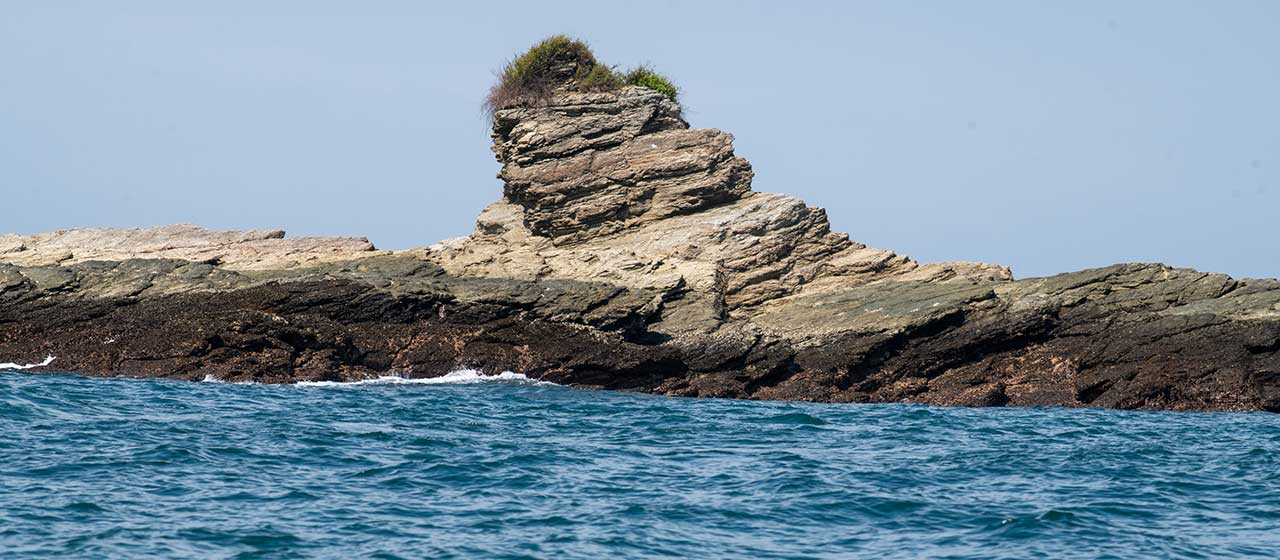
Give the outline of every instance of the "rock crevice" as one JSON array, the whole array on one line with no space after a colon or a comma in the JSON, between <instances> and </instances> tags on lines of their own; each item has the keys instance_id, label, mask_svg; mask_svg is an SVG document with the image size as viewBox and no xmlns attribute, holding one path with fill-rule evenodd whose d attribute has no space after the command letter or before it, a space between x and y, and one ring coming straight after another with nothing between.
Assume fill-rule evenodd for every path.
<instances>
[{"instance_id":1,"label":"rock crevice","mask_svg":"<svg viewBox=\"0 0 1280 560\"><path fill-rule=\"evenodd\" d=\"M473 234L412 251L379 251L362 238L288 238L280 231L214 232L186 225L126 230L82 229L30 236L0 236L0 360L23 364L58 356L45 370L70 370L88 374L244 381L356 380L378 375L438 376L459 368L518 371L561 384L672 395L842 402L907 402L968 406L1096 406L1143 409L1280 411L1280 281L1239 279L1154 264L1126 264L1017 281L1006 267L977 263L920 263L891 251L871 248L831 231L825 212L790 196L753 191L751 165L733 151L733 136L715 129L691 129L672 99L643 87L600 93L560 92L539 103L495 110L492 139L504 186L502 198L482 211Z\"/></svg>"}]
</instances>

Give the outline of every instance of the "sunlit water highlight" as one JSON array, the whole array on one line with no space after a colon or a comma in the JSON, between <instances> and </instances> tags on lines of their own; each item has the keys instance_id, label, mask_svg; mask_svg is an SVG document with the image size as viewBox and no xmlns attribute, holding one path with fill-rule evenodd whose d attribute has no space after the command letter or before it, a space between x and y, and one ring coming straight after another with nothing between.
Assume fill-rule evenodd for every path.
<instances>
[{"instance_id":1,"label":"sunlit water highlight","mask_svg":"<svg viewBox=\"0 0 1280 560\"><path fill-rule=\"evenodd\" d=\"M680 399L578 390L531 382L514 373L492 380L463 372L446 381L403 383L393 378L356 385L282 386L123 380L7 372L0 379L0 557L648 558L659 557L771 558L928 557L975 558L1175 558L1272 557L1280 547L1280 414L1193 414L1043 409L950 409L900 405L823 405Z\"/></svg>"}]
</instances>

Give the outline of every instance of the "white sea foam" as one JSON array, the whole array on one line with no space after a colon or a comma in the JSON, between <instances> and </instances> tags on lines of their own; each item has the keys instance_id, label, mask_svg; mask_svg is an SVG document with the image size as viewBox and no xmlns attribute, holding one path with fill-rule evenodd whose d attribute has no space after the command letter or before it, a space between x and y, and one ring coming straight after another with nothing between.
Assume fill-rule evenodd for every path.
<instances>
[{"instance_id":1,"label":"white sea foam","mask_svg":"<svg viewBox=\"0 0 1280 560\"><path fill-rule=\"evenodd\" d=\"M229 381L215 377L213 374L207 374L200 382L207 383L243 385L259 385L260 383L256 381Z\"/></svg>"},{"instance_id":2,"label":"white sea foam","mask_svg":"<svg viewBox=\"0 0 1280 560\"><path fill-rule=\"evenodd\" d=\"M25 370L47 366L57 358L49 354L42 363L38 363L21 365L16 363L0 363L0 370Z\"/></svg>"},{"instance_id":3,"label":"white sea foam","mask_svg":"<svg viewBox=\"0 0 1280 560\"><path fill-rule=\"evenodd\" d=\"M463 385L489 383L500 383L518 385L529 385L554 386L554 383L532 379L523 374L508 371L493 375L486 375L477 370L465 369L448 373L443 376L431 378L408 378L397 376L384 376L372 379L347 382L319 381L306 381L295 383L299 386L310 387L324 387L409 384L422 385Z\"/></svg>"}]
</instances>

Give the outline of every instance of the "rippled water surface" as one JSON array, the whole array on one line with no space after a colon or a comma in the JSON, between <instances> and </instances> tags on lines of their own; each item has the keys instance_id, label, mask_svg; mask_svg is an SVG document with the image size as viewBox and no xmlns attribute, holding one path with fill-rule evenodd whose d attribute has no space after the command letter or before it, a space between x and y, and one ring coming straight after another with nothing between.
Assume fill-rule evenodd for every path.
<instances>
[{"instance_id":1,"label":"rippled water surface","mask_svg":"<svg viewBox=\"0 0 1280 560\"><path fill-rule=\"evenodd\" d=\"M78 378L74 376L0 373L0 557L292 557L639 558L668 557L763 558L934 557L975 558L1176 558L1273 557L1280 548L1280 415L1151 413L1044 409L948 409L900 405L821 405L678 399L578 390L523 382L516 376L479 384L461 374L452 383L290 387Z\"/></svg>"}]
</instances>

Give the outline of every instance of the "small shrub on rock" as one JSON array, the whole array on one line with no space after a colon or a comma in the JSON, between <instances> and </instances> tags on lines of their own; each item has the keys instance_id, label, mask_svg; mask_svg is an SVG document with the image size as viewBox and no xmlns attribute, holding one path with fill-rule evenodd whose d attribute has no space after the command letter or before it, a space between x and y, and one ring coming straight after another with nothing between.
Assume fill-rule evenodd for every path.
<instances>
[{"instance_id":1,"label":"small shrub on rock","mask_svg":"<svg viewBox=\"0 0 1280 560\"><path fill-rule=\"evenodd\" d=\"M673 101L677 101L679 90L668 78L654 71L648 66L642 65L624 74L623 81L628 85L645 87L656 91L664 95Z\"/></svg>"},{"instance_id":2,"label":"small shrub on rock","mask_svg":"<svg viewBox=\"0 0 1280 560\"><path fill-rule=\"evenodd\" d=\"M499 82L492 87L485 103L485 109L491 113L498 109L538 100L550 95L557 85L586 78L597 65L592 50L583 42L560 34L548 38L531 47L528 51L510 61L500 75Z\"/></svg>"},{"instance_id":3,"label":"small shrub on rock","mask_svg":"<svg viewBox=\"0 0 1280 560\"><path fill-rule=\"evenodd\" d=\"M624 81L613 70L601 64L596 64L586 74L581 80L579 84L579 89L592 92L613 91L622 87Z\"/></svg>"},{"instance_id":4,"label":"small shrub on rock","mask_svg":"<svg viewBox=\"0 0 1280 560\"><path fill-rule=\"evenodd\" d=\"M492 87L484 103L485 110L490 114L499 109L520 105L535 103L548 97L558 88L588 92L604 92L617 90L627 85L646 87L659 92L675 101L679 91L669 79L643 65L621 75L606 65L599 63L585 42L560 34L543 40L509 62L500 74L498 83Z\"/></svg>"}]
</instances>

